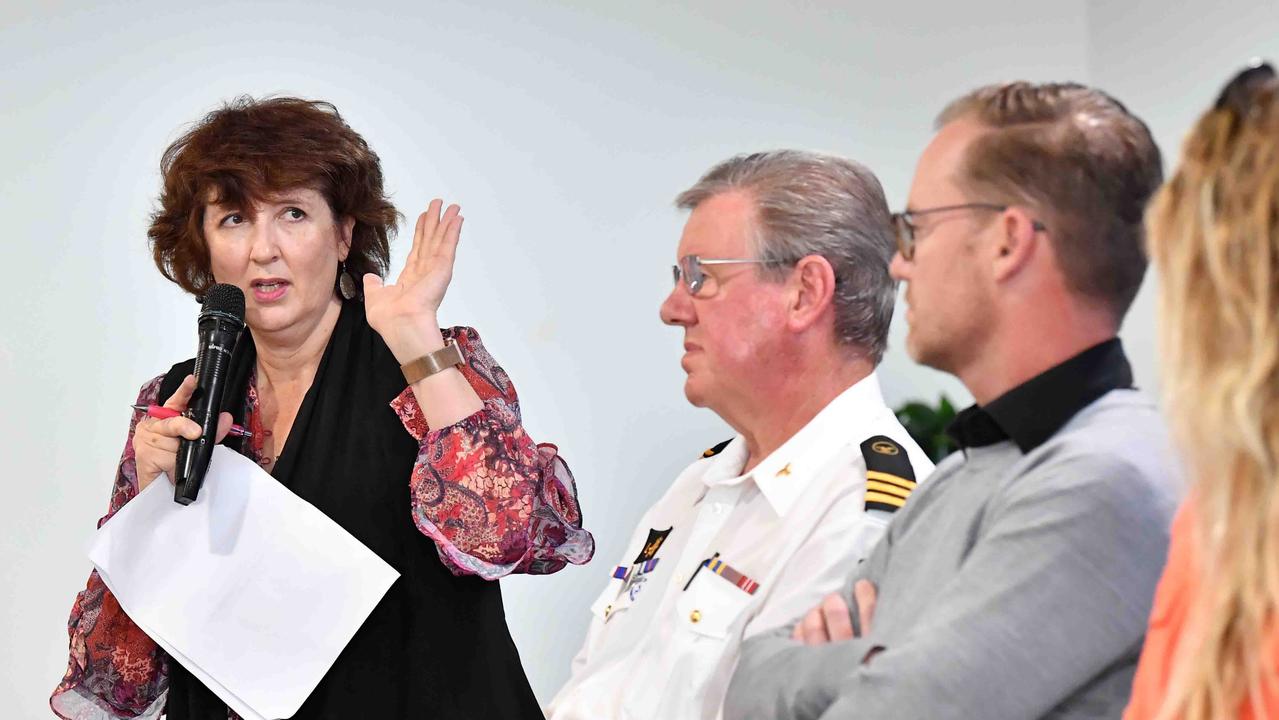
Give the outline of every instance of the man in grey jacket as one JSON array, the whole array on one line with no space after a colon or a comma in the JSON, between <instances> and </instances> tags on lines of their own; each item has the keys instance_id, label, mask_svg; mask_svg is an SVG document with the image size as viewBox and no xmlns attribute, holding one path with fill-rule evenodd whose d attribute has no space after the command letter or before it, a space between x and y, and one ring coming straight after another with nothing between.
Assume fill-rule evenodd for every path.
<instances>
[{"instance_id":1,"label":"man in grey jacket","mask_svg":"<svg viewBox=\"0 0 1279 720\"><path fill-rule=\"evenodd\" d=\"M795 626L747 641L728 693L724 718L1118 718L1126 702L1156 584L1164 562L1178 475L1155 405L1133 389L1131 371L1116 333L1145 273L1142 222L1144 205L1161 180L1160 156L1146 126L1110 96L1075 84L1014 84L982 88L951 103L938 119L938 132L919 160L906 211L895 216L900 242L892 273L908 283L909 352L917 361L959 376L976 400L950 428L961 450L943 462L894 519L846 593L829 596Z\"/></svg>"}]
</instances>

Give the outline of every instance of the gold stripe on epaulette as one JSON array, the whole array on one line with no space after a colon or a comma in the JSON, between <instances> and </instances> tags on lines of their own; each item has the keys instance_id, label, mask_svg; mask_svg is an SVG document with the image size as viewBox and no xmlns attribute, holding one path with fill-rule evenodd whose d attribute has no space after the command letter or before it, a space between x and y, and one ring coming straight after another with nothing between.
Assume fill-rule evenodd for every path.
<instances>
[{"instance_id":1,"label":"gold stripe on epaulette","mask_svg":"<svg viewBox=\"0 0 1279 720\"><path fill-rule=\"evenodd\" d=\"M874 491L868 490L865 495L865 503L878 502L900 508L904 506L906 500L902 498Z\"/></svg>"},{"instance_id":2,"label":"gold stripe on epaulette","mask_svg":"<svg viewBox=\"0 0 1279 720\"><path fill-rule=\"evenodd\" d=\"M911 494L910 490L903 489L894 485L874 480L867 480L867 490L871 490L893 495L906 499Z\"/></svg>"},{"instance_id":3,"label":"gold stripe on epaulette","mask_svg":"<svg viewBox=\"0 0 1279 720\"><path fill-rule=\"evenodd\" d=\"M916 486L917 482L895 475L880 471L868 470L866 475L869 480L878 480L897 485L907 490L913 490Z\"/></svg>"}]
</instances>

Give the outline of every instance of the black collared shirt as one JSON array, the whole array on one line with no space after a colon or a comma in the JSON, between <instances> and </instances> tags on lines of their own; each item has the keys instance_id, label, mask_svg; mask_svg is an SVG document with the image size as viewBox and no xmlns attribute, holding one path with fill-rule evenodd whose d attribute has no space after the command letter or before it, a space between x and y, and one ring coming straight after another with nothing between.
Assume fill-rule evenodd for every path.
<instances>
[{"instance_id":1,"label":"black collared shirt","mask_svg":"<svg viewBox=\"0 0 1279 720\"><path fill-rule=\"evenodd\" d=\"M1133 388L1132 370L1118 338L1113 338L1088 349L1010 390L984 406L973 405L960 412L946 432L962 448L979 447L1011 439L1023 453L1028 453L1050 438L1078 412L1111 390Z\"/></svg>"}]
</instances>

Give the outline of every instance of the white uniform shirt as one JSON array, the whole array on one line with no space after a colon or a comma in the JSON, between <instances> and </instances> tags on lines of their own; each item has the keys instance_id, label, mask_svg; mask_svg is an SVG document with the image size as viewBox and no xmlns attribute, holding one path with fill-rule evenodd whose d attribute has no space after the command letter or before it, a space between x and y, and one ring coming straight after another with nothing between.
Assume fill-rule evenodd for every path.
<instances>
[{"instance_id":1,"label":"white uniform shirt","mask_svg":"<svg viewBox=\"0 0 1279 720\"><path fill-rule=\"evenodd\" d=\"M592 619L585 643L574 660L572 676L546 709L549 720L602 720L718 718L742 638L794 622L831 592L843 589L858 562L867 555L883 531L890 514L865 510L867 470L860 446L866 439L884 435L906 450L918 482L934 467L884 404L874 373L837 396L805 426L747 474L740 474L748 456L743 438L737 436L718 454L695 462L681 473L665 495L645 514L616 566L607 568L611 579L591 608ZM701 565L713 557L724 565Z\"/></svg>"}]
</instances>

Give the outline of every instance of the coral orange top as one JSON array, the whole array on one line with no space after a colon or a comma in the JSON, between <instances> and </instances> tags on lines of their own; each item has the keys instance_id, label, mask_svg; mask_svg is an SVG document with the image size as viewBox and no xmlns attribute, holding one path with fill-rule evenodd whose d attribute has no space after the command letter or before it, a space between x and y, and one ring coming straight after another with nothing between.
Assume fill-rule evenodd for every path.
<instances>
[{"instance_id":1,"label":"coral orange top","mask_svg":"<svg viewBox=\"0 0 1279 720\"><path fill-rule=\"evenodd\" d=\"M1193 503L1186 501L1179 510L1173 524L1168 562L1158 586L1145 642L1134 682L1132 695L1123 720L1151 720L1157 715L1171 678L1177 646L1186 625L1196 586L1199 581L1197 552L1195 547ZM1262 699L1268 717L1279 717L1279 694L1262 687ZM1271 656L1279 660L1279 633L1270 632ZM1254 713L1250 704L1245 703L1237 716L1241 720L1252 720Z\"/></svg>"}]
</instances>

